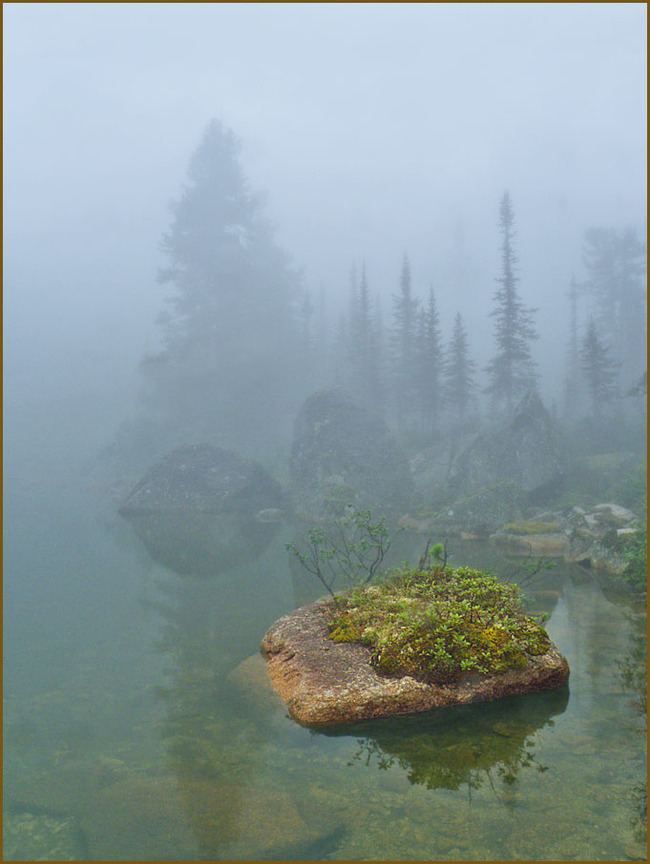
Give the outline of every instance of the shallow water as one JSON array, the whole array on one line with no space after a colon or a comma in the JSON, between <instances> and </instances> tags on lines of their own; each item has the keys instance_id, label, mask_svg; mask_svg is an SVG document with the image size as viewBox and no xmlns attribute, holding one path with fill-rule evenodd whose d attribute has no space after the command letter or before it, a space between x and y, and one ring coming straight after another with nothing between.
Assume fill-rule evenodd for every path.
<instances>
[{"instance_id":1,"label":"shallow water","mask_svg":"<svg viewBox=\"0 0 650 864\"><path fill-rule=\"evenodd\" d=\"M255 565L202 581L179 577L151 562L128 527L114 515L115 504L104 489L90 488L71 475L26 482L24 475L5 472L5 756L4 763L5 859L204 860L262 859L345 860L615 860L645 857L645 846L637 820L641 803L637 789L645 780L645 731L632 688L623 686L622 670L643 670L646 624L644 610L627 597L603 592L592 580L558 568L537 577L527 589L533 610L549 612L548 632L571 664L570 686L557 691L351 727L326 734L300 728L248 678L260 670L252 657L267 626L319 586L292 584L283 531ZM485 565L504 573L514 568L490 549L451 544L454 564Z\"/></svg>"}]
</instances>

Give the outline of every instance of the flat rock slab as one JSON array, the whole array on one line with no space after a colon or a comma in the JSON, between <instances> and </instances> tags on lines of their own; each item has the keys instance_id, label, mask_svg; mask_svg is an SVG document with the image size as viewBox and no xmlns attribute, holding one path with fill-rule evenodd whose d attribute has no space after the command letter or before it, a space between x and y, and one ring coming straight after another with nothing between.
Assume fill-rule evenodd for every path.
<instances>
[{"instance_id":1,"label":"flat rock slab","mask_svg":"<svg viewBox=\"0 0 650 864\"><path fill-rule=\"evenodd\" d=\"M274 688L284 701L292 718L304 726L325 726L427 711L438 708L552 689L565 684L569 676L568 662L552 644L547 654L530 657L527 668L493 675L468 675L459 682L449 685L427 684L411 677L391 678L378 674L370 663L370 648L356 643L335 643L328 638L328 614L324 601L301 608L278 620L265 635L261 647Z\"/></svg>"},{"instance_id":2,"label":"flat rock slab","mask_svg":"<svg viewBox=\"0 0 650 864\"><path fill-rule=\"evenodd\" d=\"M523 555L561 557L569 550L569 540L563 533L517 534L506 532L501 532L491 535L490 539L496 545L509 551Z\"/></svg>"}]
</instances>

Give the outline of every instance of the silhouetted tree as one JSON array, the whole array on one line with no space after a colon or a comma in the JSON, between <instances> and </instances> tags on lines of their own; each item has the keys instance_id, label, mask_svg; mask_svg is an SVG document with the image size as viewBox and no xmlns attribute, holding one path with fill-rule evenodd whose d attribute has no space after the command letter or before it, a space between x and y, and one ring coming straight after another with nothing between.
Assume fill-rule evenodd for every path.
<instances>
[{"instance_id":1,"label":"silhouetted tree","mask_svg":"<svg viewBox=\"0 0 650 864\"><path fill-rule=\"evenodd\" d=\"M392 378L399 425L402 426L407 415L414 413L416 407L417 381L415 358L416 329L419 303L412 295L411 273L408 259L405 253L403 260L400 278L400 289L398 294L393 295L393 325L391 331L392 365Z\"/></svg>"},{"instance_id":2,"label":"silhouetted tree","mask_svg":"<svg viewBox=\"0 0 650 864\"><path fill-rule=\"evenodd\" d=\"M298 341L294 303L299 297L300 280L289 264L287 256L275 243L270 222L263 214L260 198L250 191L239 162L240 143L233 133L216 120L210 123L188 165L187 180L179 199L171 205L173 220L161 244L168 263L159 273L159 282L171 286L167 310L159 321L163 327L163 349L157 356L146 358L143 365L147 387L146 400L150 412L156 411L164 424L181 422L196 434L202 430L227 434L263 428L267 435L274 421L280 422L287 413L286 399L297 371Z\"/></svg>"},{"instance_id":3,"label":"silhouetted tree","mask_svg":"<svg viewBox=\"0 0 650 864\"><path fill-rule=\"evenodd\" d=\"M568 293L569 305L569 333L566 351L565 371L564 416L568 419L575 416L577 408L580 402L581 386L580 349L579 345L577 304L578 294L578 285L574 277L572 277Z\"/></svg>"},{"instance_id":4,"label":"silhouetted tree","mask_svg":"<svg viewBox=\"0 0 650 864\"><path fill-rule=\"evenodd\" d=\"M587 390L591 401L593 417L598 418L603 414L603 409L610 405L617 395L617 389L616 384L618 363L612 359L609 349L599 335L593 317L588 323L581 349L581 363Z\"/></svg>"},{"instance_id":5,"label":"silhouetted tree","mask_svg":"<svg viewBox=\"0 0 650 864\"><path fill-rule=\"evenodd\" d=\"M360 282L357 278L356 268L353 268L351 275L349 345L349 353L351 377L351 389L377 409L381 407L380 402L381 394L379 348L379 337L373 313L366 272L365 261L362 266Z\"/></svg>"},{"instance_id":6,"label":"silhouetted tree","mask_svg":"<svg viewBox=\"0 0 650 864\"><path fill-rule=\"evenodd\" d=\"M436 417L441 405L442 387L441 376L443 365L443 355L438 313L433 288L431 286L427 304L419 313L415 363L417 398L424 427L432 433L435 428Z\"/></svg>"},{"instance_id":7,"label":"silhouetted tree","mask_svg":"<svg viewBox=\"0 0 650 864\"><path fill-rule=\"evenodd\" d=\"M298 357L299 362L303 365L305 370L311 371L314 365L315 355L315 336L313 330L313 324L315 309L311 294L308 288L305 287L300 293L298 300L296 317L299 348Z\"/></svg>"},{"instance_id":8,"label":"silhouetted tree","mask_svg":"<svg viewBox=\"0 0 650 864\"><path fill-rule=\"evenodd\" d=\"M470 359L467 334L464 325L462 314L456 313L452 335L447 353L444 369L445 399L446 404L454 414L460 427L464 425L469 410L475 400L476 384L474 379L475 363Z\"/></svg>"},{"instance_id":9,"label":"silhouetted tree","mask_svg":"<svg viewBox=\"0 0 650 864\"><path fill-rule=\"evenodd\" d=\"M621 230L592 227L586 232L583 250L583 261L587 276L582 286L595 302L596 321L599 331L623 363L626 373L633 378L638 377L646 367L646 295L643 277L646 272L646 247L630 226Z\"/></svg>"},{"instance_id":10,"label":"silhouetted tree","mask_svg":"<svg viewBox=\"0 0 650 864\"><path fill-rule=\"evenodd\" d=\"M517 287L520 278L516 275L517 258L514 247L514 214L510 196L507 190L501 199L499 211L499 226L502 237L501 250L501 275L495 279L500 285L494 296L494 307L490 314L496 319L495 331L496 353L486 370L489 377L489 384L485 391L491 395L493 406L504 402L508 410L512 409L514 401L537 384L535 364L531 355L530 344L537 336L533 322L534 310L526 307L519 298Z\"/></svg>"}]
</instances>

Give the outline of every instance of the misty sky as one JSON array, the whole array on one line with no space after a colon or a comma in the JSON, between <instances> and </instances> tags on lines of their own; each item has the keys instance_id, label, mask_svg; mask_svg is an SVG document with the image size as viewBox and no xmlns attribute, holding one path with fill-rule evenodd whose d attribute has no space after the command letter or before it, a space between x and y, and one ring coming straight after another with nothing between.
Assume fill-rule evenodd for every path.
<instances>
[{"instance_id":1,"label":"misty sky","mask_svg":"<svg viewBox=\"0 0 650 864\"><path fill-rule=\"evenodd\" d=\"M498 272L497 207L504 188L511 189L517 223L522 299L540 308L537 357L553 380L566 338L566 291L573 271L579 276L583 233L590 225L646 227L646 4L56 4L4 3L4 258L5 400L119 387L128 403L139 357L156 344L155 318L165 293L155 282L160 237L169 222L168 202L178 195L189 158L210 118L220 117L243 141L243 167L254 188L265 190L278 238L313 289L344 296L352 261L366 260L371 291L383 294L386 321L404 251L410 255L415 291L423 296L434 283L446 337L456 310L463 312L480 363L491 351L492 320L487 318Z\"/></svg>"}]
</instances>

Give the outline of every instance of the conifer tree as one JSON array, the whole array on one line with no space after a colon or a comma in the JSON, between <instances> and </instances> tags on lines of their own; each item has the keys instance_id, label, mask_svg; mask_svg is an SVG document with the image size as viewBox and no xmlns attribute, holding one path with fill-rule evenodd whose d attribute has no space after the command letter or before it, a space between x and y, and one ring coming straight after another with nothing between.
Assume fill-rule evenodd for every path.
<instances>
[{"instance_id":1,"label":"conifer tree","mask_svg":"<svg viewBox=\"0 0 650 864\"><path fill-rule=\"evenodd\" d=\"M441 376L443 364L442 345L439 324L439 319L433 287L431 285L426 307L420 310L418 322L417 353L415 359L416 367L417 400L419 405L424 428L429 432L433 432L435 428L436 417L441 405Z\"/></svg>"},{"instance_id":2,"label":"conifer tree","mask_svg":"<svg viewBox=\"0 0 650 864\"><path fill-rule=\"evenodd\" d=\"M613 402L617 395L617 389L616 384L618 363L612 359L609 349L599 335L594 319L590 317L581 349L581 365L591 403L593 417L599 419L602 415L604 410Z\"/></svg>"},{"instance_id":3,"label":"conifer tree","mask_svg":"<svg viewBox=\"0 0 650 864\"><path fill-rule=\"evenodd\" d=\"M379 342L374 319L366 271L365 261L362 266L360 280L357 284L356 268L353 268L351 276L351 301L349 347L351 374L351 385L353 390L376 409L380 407Z\"/></svg>"},{"instance_id":4,"label":"conifer tree","mask_svg":"<svg viewBox=\"0 0 650 864\"><path fill-rule=\"evenodd\" d=\"M514 246L515 231L514 224L514 213L510 196L507 190L502 197L499 210L499 227L502 238L501 247L501 275L495 279L500 286L494 294L494 306L490 314L496 320L495 329L496 354L486 368L490 382L485 391L491 395L493 407L504 403L509 412L513 407L514 402L528 390L536 386L537 376L529 345L537 336L533 322L534 310L526 307L518 295L517 257Z\"/></svg>"},{"instance_id":5,"label":"conifer tree","mask_svg":"<svg viewBox=\"0 0 650 864\"><path fill-rule=\"evenodd\" d=\"M621 230L592 227L586 231L583 249L583 261L586 271L586 277L582 287L590 296L595 305L595 315L598 331L620 358L627 374L632 378L637 378L646 367L646 293L643 278L646 272L646 248L634 229L629 226Z\"/></svg>"},{"instance_id":6,"label":"conifer tree","mask_svg":"<svg viewBox=\"0 0 650 864\"><path fill-rule=\"evenodd\" d=\"M402 427L406 418L414 413L417 394L417 377L415 361L418 309L419 305L412 293L411 272L407 254L403 259L400 277L400 289L398 294L393 295L393 325L391 331L392 365L392 382L397 412L398 425Z\"/></svg>"},{"instance_id":7,"label":"conifer tree","mask_svg":"<svg viewBox=\"0 0 650 864\"><path fill-rule=\"evenodd\" d=\"M569 305L569 333L566 351L565 374L564 403L564 415L568 419L574 416L580 401L581 383L580 353L578 333L578 316L577 311L578 285L574 277L572 277L568 293Z\"/></svg>"},{"instance_id":8,"label":"conifer tree","mask_svg":"<svg viewBox=\"0 0 650 864\"><path fill-rule=\"evenodd\" d=\"M444 371L445 395L445 403L453 413L459 427L463 427L470 409L475 401L475 393L477 388L474 377L476 365L470 358L468 340L462 315L458 312L455 317L452 335L447 353Z\"/></svg>"},{"instance_id":9,"label":"conifer tree","mask_svg":"<svg viewBox=\"0 0 650 864\"><path fill-rule=\"evenodd\" d=\"M216 119L210 123L189 163L186 182L179 199L172 204L172 223L161 244L168 263L160 272L158 281L171 287L166 311L159 320L163 327L163 349L143 362L146 407L165 425L181 425L196 437L202 433L239 434L281 421L287 413L286 400L297 368L298 342L294 305L301 282L290 266L286 255L275 243L270 221L263 214L260 198L252 193L240 167L240 141Z\"/></svg>"}]
</instances>

